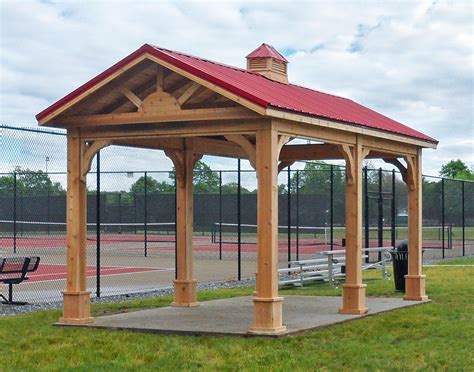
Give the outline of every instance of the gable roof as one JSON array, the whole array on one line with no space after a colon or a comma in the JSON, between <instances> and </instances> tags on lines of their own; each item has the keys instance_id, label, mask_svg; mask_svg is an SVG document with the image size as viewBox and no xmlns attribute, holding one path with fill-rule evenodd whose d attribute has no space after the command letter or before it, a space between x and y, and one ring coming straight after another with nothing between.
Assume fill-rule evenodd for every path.
<instances>
[{"instance_id":1,"label":"gable roof","mask_svg":"<svg viewBox=\"0 0 474 372\"><path fill-rule=\"evenodd\" d=\"M245 57L248 59L249 58L268 58L270 57L287 63L288 61L273 47L267 44L264 43Z\"/></svg>"},{"instance_id":2,"label":"gable roof","mask_svg":"<svg viewBox=\"0 0 474 372\"><path fill-rule=\"evenodd\" d=\"M65 105L130 62L147 53L189 73L214 84L263 108L272 108L318 118L326 119L397 134L433 143L438 143L435 139L374 111L351 100L292 84L285 84L274 81L256 73L182 53L146 44L91 80L36 115L38 121Z\"/></svg>"}]
</instances>

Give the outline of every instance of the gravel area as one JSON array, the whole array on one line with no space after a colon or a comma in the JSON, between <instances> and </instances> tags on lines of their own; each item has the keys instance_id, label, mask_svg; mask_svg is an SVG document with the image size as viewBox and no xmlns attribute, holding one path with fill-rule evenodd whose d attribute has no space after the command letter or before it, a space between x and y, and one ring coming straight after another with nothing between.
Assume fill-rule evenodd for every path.
<instances>
[{"instance_id":1,"label":"gravel area","mask_svg":"<svg viewBox=\"0 0 474 372\"><path fill-rule=\"evenodd\" d=\"M173 287L165 287L150 291L118 295L106 296L99 298L92 298L90 303L108 303L129 301L152 297L162 297L170 295L173 293ZM57 309L62 307L62 301L55 302L30 304L18 306L0 304L0 317L21 314L50 309ZM198 290L213 290L218 289L243 287L255 285L255 279L244 279L240 281L210 282L212 283L198 283Z\"/></svg>"}]
</instances>

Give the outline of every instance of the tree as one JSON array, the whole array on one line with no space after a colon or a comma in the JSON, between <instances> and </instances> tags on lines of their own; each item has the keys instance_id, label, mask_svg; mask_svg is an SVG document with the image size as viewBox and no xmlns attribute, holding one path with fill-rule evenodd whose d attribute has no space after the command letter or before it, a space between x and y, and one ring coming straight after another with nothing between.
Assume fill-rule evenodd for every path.
<instances>
[{"instance_id":1,"label":"tree","mask_svg":"<svg viewBox=\"0 0 474 372\"><path fill-rule=\"evenodd\" d=\"M222 187L222 193L225 194L237 194L238 187L238 183L236 182L229 182L231 183L223 184ZM241 194L249 194L252 192L251 191L241 186Z\"/></svg>"},{"instance_id":2,"label":"tree","mask_svg":"<svg viewBox=\"0 0 474 372\"><path fill-rule=\"evenodd\" d=\"M29 169L23 169L20 167L16 167L14 171L17 175L17 179L16 183L17 191L22 193L25 195L42 194L57 195L61 195L65 193L65 190L59 182L52 182L49 175L40 170L38 171L33 171ZM2 193L13 193L14 181L14 174L12 174L7 176L1 177L0 188Z\"/></svg>"},{"instance_id":3,"label":"tree","mask_svg":"<svg viewBox=\"0 0 474 372\"><path fill-rule=\"evenodd\" d=\"M194 171L193 182L193 189L195 193L218 193L219 189L219 176L218 172L212 170L207 164L200 160L196 162ZM169 177L174 183L175 179L175 171L169 173Z\"/></svg>"},{"instance_id":4,"label":"tree","mask_svg":"<svg viewBox=\"0 0 474 372\"><path fill-rule=\"evenodd\" d=\"M439 171L440 176L450 178L455 178L467 180L474 180L474 170L470 169L464 162L459 159L457 160L452 160L448 163L442 166L440 172Z\"/></svg>"},{"instance_id":5,"label":"tree","mask_svg":"<svg viewBox=\"0 0 474 372\"><path fill-rule=\"evenodd\" d=\"M147 193L174 193L174 185L170 184L165 181L160 182L150 176L146 176L146 188ZM141 194L145 193L145 176L141 176L130 188L130 193Z\"/></svg>"},{"instance_id":6,"label":"tree","mask_svg":"<svg viewBox=\"0 0 474 372\"><path fill-rule=\"evenodd\" d=\"M323 163L307 162L303 171L299 171L299 189L301 193L306 193L310 194L319 193L324 193L330 191L330 171L331 167L329 164ZM334 167L333 180L334 184L333 185L336 190L344 186L344 173L340 171L337 167ZM296 172L294 172L291 178L290 185L292 192L296 192Z\"/></svg>"},{"instance_id":7,"label":"tree","mask_svg":"<svg viewBox=\"0 0 474 372\"><path fill-rule=\"evenodd\" d=\"M8 176L4 176L0 177L0 195L5 196L9 196L13 195L14 191L14 183L15 185L14 176L12 175L6 175ZM24 186L22 182L17 179L17 192L21 192L24 191Z\"/></svg>"}]
</instances>

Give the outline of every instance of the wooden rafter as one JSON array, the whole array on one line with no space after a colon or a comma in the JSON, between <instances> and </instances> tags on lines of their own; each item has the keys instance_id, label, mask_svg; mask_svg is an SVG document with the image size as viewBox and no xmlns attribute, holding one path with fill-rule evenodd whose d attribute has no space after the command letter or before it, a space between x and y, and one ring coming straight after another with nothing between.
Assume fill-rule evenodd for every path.
<instances>
[{"instance_id":1,"label":"wooden rafter","mask_svg":"<svg viewBox=\"0 0 474 372\"><path fill-rule=\"evenodd\" d=\"M158 65L157 64L156 83L156 91L158 92L162 92L164 89L164 84L165 86L164 79L164 70L162 66Z\"/></svg>"},{"instance_id":2,"label":"wooden rafter","mask_svg":"<svg viewBox=\"0 0 474 372\"><path fill-rule=\"evenodd\" d=\"M187 100L191 98L194 93L200 88L200 85L194 82L189 82L184 91L178 98L177 100L180 105L181 106L186 103Z\"/></svg>"},{"instance_id":3,"label":"wooden rafter","mask_svg":"<svg viewBox=\"0 0 474 372\"><path fill-rule=\"evenodd\" d=\"M122 93L138 108L140 107L142 102L140 98L134 94L131 90L126 87L122 87L121 90Z\"/></svg>"}]
</instances>

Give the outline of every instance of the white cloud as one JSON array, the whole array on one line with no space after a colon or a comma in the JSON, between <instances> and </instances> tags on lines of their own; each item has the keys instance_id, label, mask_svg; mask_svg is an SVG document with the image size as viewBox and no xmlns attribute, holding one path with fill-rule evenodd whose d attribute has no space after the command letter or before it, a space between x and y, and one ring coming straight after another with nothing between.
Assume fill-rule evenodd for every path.
<instances>
[{"instance_id":1,"label":"white cloud","mask_svg":"<svg viewBox=\"0 0 474 372\"><path fill-rule=\"evenodd\" d=\"M33 1L1 1L0 6L0 122L13 125L35 125L35 114L134 50L146 42L243 67L246 54L262 42L268 42L284 53L290 61L289 74L292 82L348 97L440 140L439 151L425 150L424 173L436 173L442 163L458 157L473 165L473 67L474 55L473 4L469 1L371 2L330 1L305 2L245 1L212 2L148 1L58 2ZM113 153L113 168L130 167L130 155L134 158L133 166L145 169L162 169L171 165L164 156L145 151L105 150ZM236 166L234 160L209 158L210 163L220 169Z\"/></svg>"}]
</instances>

